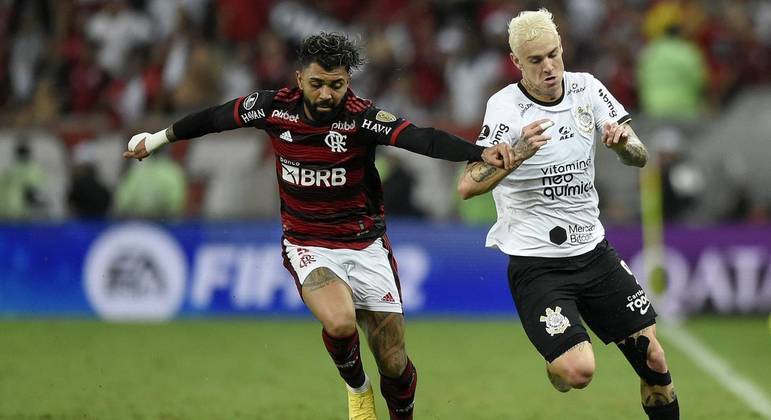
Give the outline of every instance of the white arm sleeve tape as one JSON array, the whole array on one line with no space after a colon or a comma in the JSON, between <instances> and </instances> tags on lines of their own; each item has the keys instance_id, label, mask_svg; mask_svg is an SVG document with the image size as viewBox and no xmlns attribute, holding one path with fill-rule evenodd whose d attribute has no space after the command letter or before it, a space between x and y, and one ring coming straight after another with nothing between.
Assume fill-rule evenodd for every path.
<instances>
[{"instance_id":1,"label":"white arm sleeve tape","mask_svg":"<svg viewBox=\"0 0 771 420\"><path fill-rule=\"evenodd\" d=\"M133 152L136 147L141 140L145 139L145 147L149 154L150 153L169 142L164 129L160 131L153 134L146 133L142 133L134 135L130 140L128 144L128 149Z\"/></svg>"}]
</instances>

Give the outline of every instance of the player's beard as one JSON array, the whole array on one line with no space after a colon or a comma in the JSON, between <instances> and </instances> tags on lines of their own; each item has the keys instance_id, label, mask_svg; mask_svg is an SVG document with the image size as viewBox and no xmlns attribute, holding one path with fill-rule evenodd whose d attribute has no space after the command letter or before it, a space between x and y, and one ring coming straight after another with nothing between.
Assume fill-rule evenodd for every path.
<instances>
[{"instance_id":1,"label":"player's beard","mask_svg":"<svg viewBox=\"0 0 771 420\"><path fill-rule=\"evenodd\" d=\"M303 98L306 107L312 119L317 122L329 122L335 119L342 110L343 106L343 101L341 100L339 104L335 105L332 100L318 103L313 103L306 97ZM330 107L330 111L318 111L318 105Z\"/></svg>"}]
</instances>

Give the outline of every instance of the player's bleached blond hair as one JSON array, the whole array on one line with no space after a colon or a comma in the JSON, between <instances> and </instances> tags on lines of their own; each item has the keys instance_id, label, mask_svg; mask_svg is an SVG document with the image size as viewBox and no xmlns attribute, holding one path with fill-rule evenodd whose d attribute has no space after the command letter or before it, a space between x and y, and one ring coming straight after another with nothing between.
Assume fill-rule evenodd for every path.
<instances>
[{"instance_id":1,"label":"player's bleached blond hair","mask_svg":"<svg viewBox=\"0 0 771 420\"><path fill-rule=\"evenodd\" d=\"M554 23L552 14L545 8L542 8L537 11L525 11L521 12L509 22L508 32L509 34L509 43L512 53L519 58L519 51L524 43L538 38L546 34L553 34L559 37L556 24Z\"/></svg>"}]
</instances>

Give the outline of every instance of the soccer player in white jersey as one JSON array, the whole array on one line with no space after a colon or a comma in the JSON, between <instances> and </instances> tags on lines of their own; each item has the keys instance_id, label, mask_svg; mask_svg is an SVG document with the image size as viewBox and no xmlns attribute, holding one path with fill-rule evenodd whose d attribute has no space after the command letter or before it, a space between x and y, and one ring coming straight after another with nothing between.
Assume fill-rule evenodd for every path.
<instances>
[{"instance_id":1,"label":"soccer player in white jersey","mask_svg":"<svg viewBox=\"0 0 771 420\"><path fill-rule=\"evenodd\" d=\"M606 240L599 216L597 191L594 185L594 159L596 140L614 152L625 165L643 167L647 161L647 151L631 127L629 115L603 84L590 74L565 72L560 37L548 9L521 12L509 25L509 40L513 64L523 73L521 82L506 86L489 99L478 144L485 146L507 143L511 145L514 169L498 169L482 162L469 163L459 181L458 190L464 200L492 190L497 210L497 220L487 236L486 246L499 249L510 257L508 272L509 286L527 336L546 360L547 374L554 387L561 392L587 387L594 373L595 362L590 339L581 319L606 343L615 342L641 379L642 406L650 419L679 419L679 408L663 349L656 337L655 312L626 264Z\"/></svg>"}]
</instances>

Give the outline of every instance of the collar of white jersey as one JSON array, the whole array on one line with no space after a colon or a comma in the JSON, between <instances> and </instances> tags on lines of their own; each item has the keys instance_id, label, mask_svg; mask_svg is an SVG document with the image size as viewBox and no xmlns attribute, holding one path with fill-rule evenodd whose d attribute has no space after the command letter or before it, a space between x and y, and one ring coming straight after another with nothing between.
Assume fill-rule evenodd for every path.
<instances>
[{"instance_id":1,"label":"collar of white jersey","mask_svg":"<svg viewBox=\"0 0 771 420\"><path fill-rule=\"evenodd\" d=\"M521 81L516 84L519 89L528 99L534 103L543 107L556 107L562 103L566 93L566 85L565 78L567 77L567 73L565 71L563 74L562 84L563 90L561 96L557 100L550 102L543 101L536 98L530 94L522 84Z\"/></svg>"}]
</instances>

